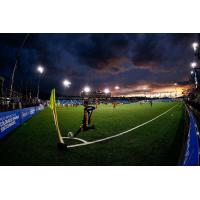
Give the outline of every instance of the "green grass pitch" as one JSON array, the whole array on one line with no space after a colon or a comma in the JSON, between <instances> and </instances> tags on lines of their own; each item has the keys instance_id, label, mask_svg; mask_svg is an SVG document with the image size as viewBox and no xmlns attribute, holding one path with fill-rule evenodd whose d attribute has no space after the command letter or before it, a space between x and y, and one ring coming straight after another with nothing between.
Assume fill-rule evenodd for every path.
<instances>
[{"instance_id":1,"label":"green grass pitch","mask_svg":"<svg viewBox=\"0 0 200 200\"><path fill-rule=\"evenodd\" d=\"M177 104L178 105L164 115L148 124L116 138L102 142L69 149L69 151L59 151L56 147L56 136L52 113L52 111L48 108L36 115L21 126L16 129L0 142L0 165L149 165L177 165L179 161L181 152L183 147L184 113L183 103L172 102L168 103L154 103L152 108L148 102L142 105L136 104L118 105L114 110L111 105L101 105L93 112L92 121L96 129L80 133L77 137L81 138L88 141L92 141L114 135L132 128L145 122L161 114L172 107ZM81 106L75 108L57 107L58 118L62 136L66 138L68 131L76 132L80 125L83 113L83 107ZM72 144L79 143L78 141L65 139L66 144Z\"/></svg>"}]
</instances>

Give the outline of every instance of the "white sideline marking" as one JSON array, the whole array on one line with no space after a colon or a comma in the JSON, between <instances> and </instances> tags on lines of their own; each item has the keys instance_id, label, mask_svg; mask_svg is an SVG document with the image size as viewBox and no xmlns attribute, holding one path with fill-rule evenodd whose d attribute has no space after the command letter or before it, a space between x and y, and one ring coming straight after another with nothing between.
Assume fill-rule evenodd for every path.
<instances>
[{"instance_id":1,"label":"white sideline marking","mask_svg":"<svg viewBox=\"0 0 200 200\"><path fill-rule=\"evenodd\" d=\"M88 145L101 142L104 141L112 139L116 137L118 137L134 130L147 124L157 119L167 113L171 110L179 104L177 104L175 105L171 108L159 115L152 119L137 126L125 131L112 136L107 137L102 139L95 140L90 142L87 142L79 144L71 145L67 146L68 148L72 148L82 146Z\"/></svg>"},{"instance_id":2,"label":"white sideline marking","mask_svg":"<svg viewBox=\"0 0 200 200\"><path fill-rule=\"evenodd\" d=\"M87 143L87 141L80 138L74 137L61 137L64 139L72 139L80 141L84 143Z\"/></svg>"}]
</instances>

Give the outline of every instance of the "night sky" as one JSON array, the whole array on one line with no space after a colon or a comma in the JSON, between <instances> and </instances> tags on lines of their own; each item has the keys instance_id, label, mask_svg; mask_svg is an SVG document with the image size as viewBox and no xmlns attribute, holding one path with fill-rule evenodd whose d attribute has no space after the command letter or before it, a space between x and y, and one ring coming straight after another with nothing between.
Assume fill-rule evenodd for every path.
<instances>
[{"instance_id":1,"label":"night sky","mask_svg":"<svg viewBox=\"0 0 200 200\"><path fill-rule=\"evenodd\" d=\"M20 51L20 61L16 72L15 85L15 89L19 90L20 86L24 91L25 87L31 88L35 94L39 75L36 70L37 66L41 65L45 67L45 72L41 82L41 94L50 93L50 90L55 87L60 95L78 95L84 86L87 85L94 89L101 89L108 87L112 90L116 85L120 85L120 90L115 95L134 95L139 94L145 90L148 92L157 92L174 91L174 82L178 83L180 88L186 87L188 83L190 70L189 66L194 57L191 45L197 38L197 34L30 34L28 37L24 46ZM26 34L0 34L0 75L6 77L5 86L8 87L10 83L10 79L17 53ZM70 88L64 89L62 82L65 78L69 79L72 83Z\"/></svg>"}]
</instances>

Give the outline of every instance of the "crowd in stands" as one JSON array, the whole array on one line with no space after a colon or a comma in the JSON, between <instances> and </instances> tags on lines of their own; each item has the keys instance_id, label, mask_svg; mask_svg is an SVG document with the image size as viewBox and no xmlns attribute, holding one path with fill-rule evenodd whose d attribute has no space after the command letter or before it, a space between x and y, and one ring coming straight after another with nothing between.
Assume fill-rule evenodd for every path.
<instances>
[{"instance_id":1,"label":"crowd in stands","mask_svg":"<svg viewBox=\"0 0 200 200\"><path fill-rule=\"evenodd\" d=\"M4 98L0 97L0 112L10 111L13 110L17 109L30 107L34 106L38 106L40 104L47 105L47 101L42 101L36 98L23 98L19 97L11 98ZM148 98L136 97L129 98L123 97L112 97L110 98L104 98L98 99L93 98L89 99L89 103L94 105L97 104L110 104L114 103L121 104L126 104L140 102L144 103L149 101ZM83 104L83 99L85 99L80 97L72 98L74 97L70 97L68 98L59 98L56 100L56 104L62 106L73 106L75 107ZM165 98L161 99L153 99L154 102L161 101L166 102L171 101L173 100L168 98Z\"/></svg>"},{"instance_id":2,"label":"crowd in stands","mask_svg":"<svg viewBox=\"0 0 200 200\"><path fill-rule=\"evenodd\" d=\"M188 104L192 106L194 108L200 113L200 102L196 101L186 101L187 103Z\"/></svg>"},{"instance_id":3,"label":"crowd in stands","mask_svg":"<svg viewBox=\"0 0 200 200\"><path fill-rule=\"evenodd\" d=\"M114 100L110 99L104 99L98 100L92 99L88 102L90 102L90 104L97 104L95 103L102 104L106 104L114 102L121 104L127 104L131 102L127 99ZM83 99L75 100L68 99L64 100L56 100L56 104L59 105L82 105L83 103Z\"/></svg>"},{"instance_id":4,"label":"crowd in stands","mask_svg":"<svg viewBox=\"0 0 200 200\"><path fill-rule=\"evenodd\" d=\"M42 101L37 99L37 98L26 99L22 98L2 98L1 96L0 101L0 112L4 112L13 110L18 109L30 107L37 106L41 104L43 104L45 106L47 104L46 101Z\"/></svg>"},{"instance_id":5,"label":"crowd in stands","mask_svg":"<svg viewBox=\"0 0 200 200\"><path fill-rule=\"evenodd\" d=\"M66 100L56 100L56 104L59 105L82 105L82 100L74 100L68 99Z\"/></svg>"},{"instance_id":6,"label":"crowd in stands","mask_svg":"<svg viewBox=\"0 0 200 200\"><path fill-rule=\"evenodd\" d=\"M89 103L92 104L110 104L114 102L114 103L121 104L126 104L140 102L144 103L147 102L152 101L152 99L145 99L141 100L139 97L139 99L135 98L134 99L126 98L110 98L108 99L89 99ZM82 105L83 103L83 99L79 98L81 99L60 99L56 100L56 104L62 106L67 106L76 105L74 106ZM156 102L161 102L159 101L165 102L169 102L174 100L170 98L163 98L161 99L153 99L153 101Z\"/></svg>"},{"instance_id":7,"label":"crowd in stands","mask_svg":"<svg viewBox=\"0 0 200 200\"><path fill-rule=\"evenodd\" d=\"M200 91L199 90L195 90L197 91L192 91L194 92L190 93L186 100L186 103L190 105L194 108L200 113Z\"/></svg>"}]
</instances>

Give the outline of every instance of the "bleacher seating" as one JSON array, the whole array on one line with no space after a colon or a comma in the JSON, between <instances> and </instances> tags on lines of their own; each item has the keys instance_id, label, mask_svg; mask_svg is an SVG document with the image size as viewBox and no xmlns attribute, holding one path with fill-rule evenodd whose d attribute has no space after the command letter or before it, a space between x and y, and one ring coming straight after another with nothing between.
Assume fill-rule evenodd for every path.
<instances>
[{"instance_id":1,"label":"bleacher seating","mask_svg":"<svg viewBox=\"0 0 200 200\"><path fill-rule=\"evenodd\" d=\"M82 105L82 102L84 101L80 100L71 100L67 99L69 100L56 100L56 104L59 105Z\"/></svg>"}]
</instances>

